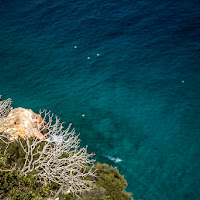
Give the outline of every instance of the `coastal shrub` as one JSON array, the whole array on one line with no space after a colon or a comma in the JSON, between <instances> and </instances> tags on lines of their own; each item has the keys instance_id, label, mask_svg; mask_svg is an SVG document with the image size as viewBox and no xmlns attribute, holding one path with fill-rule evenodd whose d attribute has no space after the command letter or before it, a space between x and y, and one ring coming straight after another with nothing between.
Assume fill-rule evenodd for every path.
<instances>
[{"instance_id":1,"label":"coastal shrub","mask_svg":"<svg viewBox=\"0 0 200 200\"><path fill-rule=\"evenodd\" d=\"M120 174L117 168L110 167L106 164L97 163L92 170L96 170L96 177L90 177L91 181L95 181L91 186L91 190L80 193L78 198L74 197L72 193L66 194L60 193L59 198L65 200L79 199L84 200L131 200L131 195L123 190L127 187L127 183L123 176ZM1 195L15 199L42 198L49 196L59 190L59 185L53 182L47 185L42 184L38 181L35 170L26 175L20 174L20 171L15 170L10 172L1 172L0 175L1 180L0 184L1 188ZM12 169L17 163L17 168L21 168L23 166L25 154L21 146L18 141L14 141L7 146L5 143L0 140L1 157L0 164L0 169L5 170ZM21 137L21 140L25 148L26 146L25 142ZM62 158L69 156L63 153ZM34 138L29 138L30 144ZM41 148L43 148L44 144L41 144ZM6 152L5 156L2 152Z\"/></svg>"},{"instance_id":2,"label":"coastal shrub","mask_svg":"<svg viewBox=\"0 0 200 200\"><path fill-rule=\"evenodd\" d=\"M127 183L124 178L117 169L104 164L98 163L94 166L95 160L91 158L95 154L87 154L87 147L83 148L79 146L80 141L75 133L75 130L70 128L71 123L67 129L63 129L63 125L58 118L49 112L44 111L39 113L41 117L34 126L34 130L28 128L28 134L26 134L24 138L19 137L14 139L11 137L13 133L3 132L0 133L0 199L44 199L47 197L53 197L54 200L58 195L61 200L75 200L79 199L84 200L131 200L131 195L123 190L127 187ZM6 117L11 109L11 99L0 104L0 127L3 123L7 123ZM41 138L35 137L27 137L32 135L35 130L38 132L43 134Z\"/></svg>"},{"instance_id":3,"label":"coastal shrub","mask_svg":"<svg viewBox=\"0 0 200 200\"><path fill-rule=\"evenodd\" d=\"M25 161L25 157L26 155L23 149L27 149L28 148L26 140L22 138L20 138L21 144L19 142L19 137L18 140L13 140L11 143L7 144L1 140L0 141L0 171L2 170L1 174L0 175L1 180L5 180L7 181L1 183L2 188L7 184L15 186L16 187L9 187L9 192L5 188L4 192L4 196L8 196L12 199L26 199L33 198L40 197L40 199L45 195L42 193L45 188L41 191L37 189L37 187L41 188L42 185L46 187L51 189L51 193L54 194L58 191L60 187L58 183L54 182L51 182L47 184L42 184L37 176L37 171L33 170L25 175L20 171L22 170L15 170L23 168ZM36 191L34 193L34 187L32 187L30 192L25 186L26 182L26 181L30 179L32 180L33 176L34 177L33 181L36 187L35 186ZM60 199L73 199L73 194L65 195L60 194ZM44 140L37 149L37 150L42 151L46 143ZM64 159L68 158L69 155L65 152L64 151L62 155L60 155L60 159ZM23 177L24 182L22 186L16 182ZM28 138L29 144L33 144L31 143L37 138L33 137L30 137L32 138ZM8 181L4 178L7 177L14 177L11 179L9 179L9 184ZM34 159L38 159L39 155L35 155ZM52 142L51 146L53 149L54 145ZM36 154L36 149L32 152ZM88 169L84 172L87 173L89 169ZM6 140L7 143L10 140ZM82 163L84 164L82 165L88 165L86 164ZM5 170L6 172L3 171Z\"/></svg>"},{"instance_id":4,"label":"coastal shrub","mask_svg":"<svg viewBox=\"0 0 200 200\"><path fill-rule=\"evenodd\" d=\"M26 175L22 175L19 170L15 170L11 172L4 172L0 171L0 199L6 199L21 200L28 199L26 200L33 199L43 199L46 197L50 196L50 186L48 185L44 185L38 182L34 172L31 173Z\"/></svg>"},{"instance_id":5,"label":"coastal shrub","mask_svg":"<svg viewBox=\"0 0 200 200\"><path fill-rule=\"evenodd\" d=\"M48 184L44 184L42 183L38 180L36 171L34 171L30 172L25 175L21 173L21 171L16 169L16 162L11 161L13 162L7 160L13 159L11 154L4 154L0 151L0 199L8 199L19 200L28 199L26 200L33 199L41 199L41 200L51 196L59 189L59 185L55 183ZM17 154L17 152L14 156L14 160L16 159L15 157Z\"/></svg>"},{"instance_id":6,"label":"coastal shrub","mask_svg":"<svg viewBox=\"0 0 200 200\"><path fill-rule=\"evenodd\" d=\"M84 200L132 200L131 196L132 194L131 193L127 193L124 189L127 187L127 183L123 176L119 173L118 169L113 167L106 164L102 164L98 162L94 167L94 170L96 170L96 174L95 178L91 177L92 180L95 179L95 182L93 183L90 191L86 191L78 196L81 198L79 199ZM68 200L77 200L80 198L73 198L69 196L71 195L67 195L65 199L64 197L63 199Z\"/></svg>"},{"instance_id":7,"label":"coastal shrub","mask_svg":"<svg viewBox=\"0 0 200 200\"><path fill-rule=\"evenodd\" d=\"M89 191L85 191L84 193L80 194L80 199L83 200L112 200L112 198L108 193L106 189L100 186L95 183L92 185L92 189ZM74 199L77 200L78 200L78 198Z\"/></svg>"},{"instance_id":8,"label":"coastal shrub","mask_svg":"<svg viewBox=\"0 0 200 200\"><path fill-rule=\"evenodd\" d=\"M128 193L123 190L127 187L127 183L123 176L120 174L117 168L109 167L110 166L106 164L102 164L98 162L95 166L94 168L96 171L96 184L106 189L108 195L110 195L113 200L131 200L131 193Z\"/></svg>"},{"instance_id":9,"label":"coastal shrub","mask_svg":"<svg viewBox=\"0 0 200 200\"><path fill-rule=\"evenodd\" d=\"M7 144L1 140L0 141L0 151L2 152L6 152L7 155L9 155L9 159L8 157L6 165L12 165L10 164L14 163L16 164L16 168L21 169L23 167L25 160L26 153L24 152L23 148L27 149L28 146L27 145L26 141L22 138L19 137L17 140L13 140L13 141L9 143L11 144ZM41 142L39 147L38 150L42 150L45 144L45 142ZM32 138L28 138L30 144L32 144L32 143L35 138L36 137L30 137ZM39 155L39 154L34 156L35 159L38 159ZM21 145L19 142L19 138L21 142L23 144ZM32 152L35 153L36 153L36 149ZM1 135L3 133L0 133L0 137ZM22 145L24 146L22 148Z\"/></svg>"},{"instance_id":10,"label":"coastal shrub","mask_svg":"<svg viewBox=\"0 0 200 200\"><path fill-rule=\"evenodd\" d=\"M49 111L44 110L39 112L39 115L33 115L31 119L22 119L24 120L17 119L20 124L20 129L10 127L8 126L13 126L9 120L13 121L12 116L7 115L10 111L11 104L4 100L4 103L0 102L0 130L5 131L0 134L1 148L2 152L9 154L9 158L5 164L10 165L15 162L15 168L19 169L21 174L27 175L27 174L35 170L38 180L44 184L50 184L54 183L60 185L60 187L54 198L56 198L62 190L70 190L75 196L81 191L90 190L90 184L91 180L86 177L94 176L94 171L92 170L95 160L93 159L94 153L87 153L87 147L80 147L80 140L74 129L71 129L71 123L66 130L60 120L60 119ZM23 131L24 138L19 137L17 138L19 131ZM38 136L33 138L30 136Z\"/></svg>"}]
</instances>

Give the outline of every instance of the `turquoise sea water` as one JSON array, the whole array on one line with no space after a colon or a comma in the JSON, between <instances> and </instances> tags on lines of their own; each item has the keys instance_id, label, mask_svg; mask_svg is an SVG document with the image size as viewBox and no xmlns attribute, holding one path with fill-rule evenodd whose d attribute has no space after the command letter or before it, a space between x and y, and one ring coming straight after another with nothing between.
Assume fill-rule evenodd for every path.
<instances>
[{"instance_id":1,"label":"turquoise sea water","mask_svg":"<svg viewBox=\"0 0 200 200\"><path fill-rule=\"evenodd\" d=\"M13 106L29 108L37 112L41 109L49 109L67 123L72 122L80 136L83 145L89 145L89 151L97 153L96 160L118 167L128 183L127 191L132 192L135 199L148 200L199 200L200 192L199 188L200 182L200 89L200 2L195 0L187 1L159 1L112 0L108 1L100 0L76 1L28 0L15 1L0 1L0 92L3 98L11 97L14 102Z\"/></svg>"}]
</instances>

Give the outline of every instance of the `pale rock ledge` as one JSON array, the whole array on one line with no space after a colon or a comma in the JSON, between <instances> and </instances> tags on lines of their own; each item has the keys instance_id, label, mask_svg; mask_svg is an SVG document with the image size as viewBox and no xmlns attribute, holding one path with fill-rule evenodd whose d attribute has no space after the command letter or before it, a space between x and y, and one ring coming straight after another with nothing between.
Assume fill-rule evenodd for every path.
<instances>
[{"instance_id":1,"label":"pale rock ledge","mask_svg":"<svg viewBox=\"0 0 200 200\"><path fill-rule=\"evenodd\" d=\"M39 138L40 140L43 136L44 137L40 130L42 127L40 127L42 122L43 121L41 116L38 114L34 113L31 109L27 109L19 107L20 108L11 109L11 110L8 115L4 120L4 121L0 126L0 132L5 132L11 134L13 134L12 135L11 139L15 139L19 136L23 138L25 138L25 135L28 135L28 137L32 137L34 136Z\"/></svg>"}]
</instances>

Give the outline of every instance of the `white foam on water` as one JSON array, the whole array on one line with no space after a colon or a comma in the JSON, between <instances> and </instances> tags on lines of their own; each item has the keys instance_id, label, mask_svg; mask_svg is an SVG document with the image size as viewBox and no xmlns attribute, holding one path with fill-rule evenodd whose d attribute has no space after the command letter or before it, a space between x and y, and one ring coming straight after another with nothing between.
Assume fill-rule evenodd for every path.
<instances>
[{"instance_id":1,"label":"white foam on water","mask_svg":"<svg viewBox=\"0 0 200 200\"><path fill-rule=\"evenodd\" d=\"M108 158L116 163L122 162L122 159L118 158L114 158L114 157L107 156Z\"/></svg>"}]
</instances>

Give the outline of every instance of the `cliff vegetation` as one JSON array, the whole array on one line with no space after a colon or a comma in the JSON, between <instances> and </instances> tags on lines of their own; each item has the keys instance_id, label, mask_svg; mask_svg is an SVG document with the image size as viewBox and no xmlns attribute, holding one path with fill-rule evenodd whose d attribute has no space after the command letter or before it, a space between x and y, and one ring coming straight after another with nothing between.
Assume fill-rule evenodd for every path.
<instances>
[{"instance_id":1,"label":"cliff vegetation","mask_svg":"<svg viewBox=\"0 0 200 200\"><path fill-rule=\"evenodd\" d=\"M68 128L64 129L63 124L57 116L45 110L36 115L32 110L21 108L11 108L11 98L0 102L0 199L41 199L86 200L131 200L131 194L126 192L127 183L123 176L119 173L118 169L106 164L96 163L94 159L94 153L89 154L86 147L81 148L79 138L74 129L72 129L70 124Z\"/></svg>"}]
</instances>

